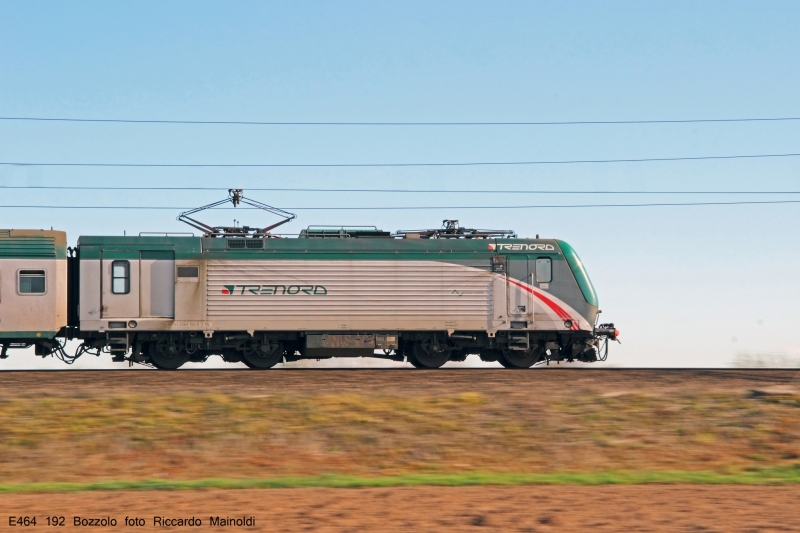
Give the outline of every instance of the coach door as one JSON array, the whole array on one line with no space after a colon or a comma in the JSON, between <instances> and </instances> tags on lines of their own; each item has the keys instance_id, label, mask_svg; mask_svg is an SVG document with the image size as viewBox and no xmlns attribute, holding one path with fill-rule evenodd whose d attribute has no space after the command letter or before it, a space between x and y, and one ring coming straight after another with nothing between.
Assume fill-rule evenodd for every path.
<instances>
[{"instance_id":1,"label":"coach door","mask_svg":"<svg viewBox=\"0 0 800 533\"><path fill-rule=\"evenodd\" d=\"M139 251L102 251L101 288L102 301L101 314L103 318L134 318L140 316L139 287L140 274L139 263Z\"/></svg>"},{"instance_id":2,"label":"coach door","mask_svg":"<svg viewBox=\"0 0 800 533\"><path fill-rule=\"evenodd\" d=\"M174 318L175 270L174 251L142 251L140 263L141 275L140 289L141 317L164 318Z\"/></svg>"},{"instance_id":3,"label":"coach door","mask_svg":"<svg viewBox=\"0 0 800 533\"><path fill-rule=\"evenodd\" d=\"M533 294L530 288L530 277L528 256L524 255L515 255L511 256L507 256L507 270L508 288L507 297L509 320L514 321L532 321L533 313Z\"/></svg>"}]
</instances>

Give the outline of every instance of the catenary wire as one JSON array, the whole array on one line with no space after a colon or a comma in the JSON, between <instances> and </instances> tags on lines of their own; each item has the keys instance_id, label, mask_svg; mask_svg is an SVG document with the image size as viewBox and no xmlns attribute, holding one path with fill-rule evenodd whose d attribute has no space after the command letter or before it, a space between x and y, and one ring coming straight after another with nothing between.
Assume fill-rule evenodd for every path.
<instances>
[{"instance_id":1,"label":"catenary wire","mask_svg":"<svg viewBox=\"0 0 800 533\"><path fill-rule=\"evenodd\" d=\"M624 125L669 124L724 123L771 122L782 122L799 121L800 117L768 117L713 119L666 119L644 120L616 120L534 121L391 121L384 122L356 121L267 121L225 120L182 120L83 118L55 117L25 117L1 116L0 121L62 122L83 123L159 124L170 125L252 125L275 126L392 126L396 127L409 126L559 126L586 125Z\"/></svg>"},{"instance_id":2,"label":"catenary wire","mask_svg":"<svg viewBox=\"0 0 800 533\"><path fill-rule=\"evenodd\" d=\"M635 190L631 191L609 190L605 191L589 190L459 190L437 189L384 189L336 188L288 188L240 187L248 191L275 192L366 193L401 193L496 194L593 194L612 195L616 194L633 195L664 195L668 194L685 195L793 195L800 194L800 191L785 190L779 191L748 191L744 190L730 191L673 191L665 190L657 191ZM232 187L182 187L112 186L44 186L31 185L13 186L0 185L0 189L25 190L54 190L125 191L227 191Z\"/></svg>"},{"instance_id":3,"label":"catenary wire","mask_svg":"<svg viewBox=\"0 0 800 533\"><path fill-rule=\"evenodd\" d=\"M91 167L154 168L345 168L368 167L457 167L480 166L510 166L620 163L666 162L677 161L723 160L799 157L800 153L784 153L780 154L757 154L741 155L647 158L601 159L559 160L517 161L454 162L436 163L221 163L217 164L201 163L95 163L77 162L73 163L59 162L54 163L36 162L0 162L0 165L24 167Z\"/></svg>"},{"instance_id":4,"label":"catenary wire","mask_svg":"<svg viewBox=\"0 0 800 533\"><path fill-rule=\"evenodd\" d=\"M418 210L467 209L471 210L508 209L593 208L657 207L690 206L717 206L750 205L800 204L800 200L773 200L769 201L741 201L719 202L660 202L628 204L563 204L559 205L551 204L530 205L472 206L375 206L365 207L361 206L345 207L282 207L281 209L296 211L350 211L373 210L381 211L388 210ZM193 209L195 207L165 206L107 206L89 205L85 206L63 205L0 205L0 209L51 209L146 210L171 210L175 211ZM244 207L240 208L228 207L212 208L218 210L254 210L258 208Z\"/></svg>"}]
</instances>

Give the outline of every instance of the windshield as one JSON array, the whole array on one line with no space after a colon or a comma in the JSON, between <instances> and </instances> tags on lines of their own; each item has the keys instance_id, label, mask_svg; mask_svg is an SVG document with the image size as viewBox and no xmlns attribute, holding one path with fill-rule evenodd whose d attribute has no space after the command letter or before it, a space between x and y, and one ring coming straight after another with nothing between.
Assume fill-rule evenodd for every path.
<instances>
[{"instance_id":1,"label":"windshield","mask_svg":"<svg viewBox=\"0 0 800 533\"><path fill-rule=\"evenodd\" d=\"M583 264L574 249L567 243L563 241L557 241L574 275L584 297L587 302L595 307L599 307L597 295Z\"/></svg>"}]
</instances>

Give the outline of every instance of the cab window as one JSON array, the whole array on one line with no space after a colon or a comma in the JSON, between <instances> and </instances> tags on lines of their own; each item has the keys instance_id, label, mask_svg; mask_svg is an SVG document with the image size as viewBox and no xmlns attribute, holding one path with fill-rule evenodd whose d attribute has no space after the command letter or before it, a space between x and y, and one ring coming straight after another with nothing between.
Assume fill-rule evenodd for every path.
<instances>
[{"instance_id":1,"label":"cab window","mask_svg":"<svg viewBox=\"0 0 800 533\"><path fill-rule=\"evenodd\" d=\"M552 281L552 260L549 258L536 258L535 269L536 281L540 283L548 283Z\"/></svg>"},{"instance_id":2,"label":"cab window","mask_svg":"<svg viewBox=\"0 0 800 533\"><path fill-rule=\"evenodd\" d=\"M112 285L111 289L113 294L128 294L130 291L130 265L129 261L123 260L112 261Z\"/></svg>"},{"instance_id":3,"label":"cab window","mask_svg":"<svg viewBox=\"0 0 800 533\"><path fill-rule=\"evenodd\" d=\"M46 292L46 276L44 270L19 270L19 277L18 286L20 294L42 294Z\"/></svg>"}]
</instances>

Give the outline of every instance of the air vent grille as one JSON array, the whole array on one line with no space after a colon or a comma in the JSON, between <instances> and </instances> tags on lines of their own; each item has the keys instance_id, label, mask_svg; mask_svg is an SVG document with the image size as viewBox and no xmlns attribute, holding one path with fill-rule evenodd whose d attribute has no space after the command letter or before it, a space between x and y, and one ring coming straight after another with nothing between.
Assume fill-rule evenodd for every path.
<instances>
[{"instance_id":1,"label":"air vent grille","mask_svg":"<svg viewBox=\"0 0 800 533\"><path fill-rule=\"evenodd\" d=\"M3 238L0 242L0 257L57 257L55 240L50 237L28 238Z\"/></svg>"},{"instance_id":2,"label":"air vent grille","mask_svg":"<svg viewBox=\"0 0 800 533\"><path fill-rule=\"evenodd\" d=\"M227 249L264 249L264 243L263 239L227 239Z\"/></svg>"}]
</instances>

